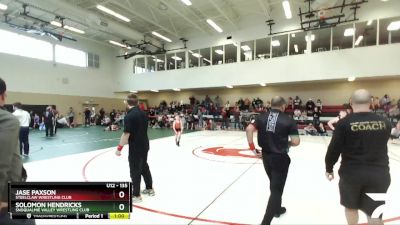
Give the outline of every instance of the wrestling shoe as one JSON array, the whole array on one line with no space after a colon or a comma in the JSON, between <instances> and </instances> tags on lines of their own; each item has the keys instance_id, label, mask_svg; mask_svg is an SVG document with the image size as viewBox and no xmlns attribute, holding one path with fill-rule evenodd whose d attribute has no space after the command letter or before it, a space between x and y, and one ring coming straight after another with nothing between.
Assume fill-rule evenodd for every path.
<instances>
[{"instance_id":1,"label":"wrestling shoe","mask_svg":"<svg viewBox=\"0 0 400 225\"><path fill-rule=\"evenodd\" d=\"M132 199L132 203L139 203L143 201L141 196L133 196Z\"/></svg>"},{"instance_id":2,"label":"wrestling shoe","mask_svg":"<svg viewBox=\"0 0 400 225\"><path fill-rule=\"evenodd\" d=\"M286 208L285 207L281 207L278 213L276 213L274 217L279 218L281 215L286 213Z\"/></svg>"},{"instance_id":3,"label":"wrestling shoe","mask_svg":"<svg viewBox=\"0 0 400 225\"><path fill-rule=\"evenodd\" d=\"M143 195L151 196L155 196L155 192L154 189L144 189L142 192Z\"/></svg>"}]
</instances>

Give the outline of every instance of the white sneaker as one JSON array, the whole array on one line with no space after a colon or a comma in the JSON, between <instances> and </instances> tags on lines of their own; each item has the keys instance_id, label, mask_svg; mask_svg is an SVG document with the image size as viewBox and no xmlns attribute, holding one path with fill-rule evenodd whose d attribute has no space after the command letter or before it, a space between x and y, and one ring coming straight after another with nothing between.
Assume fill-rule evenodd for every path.
<instances>
[{"instance_id":1,"label":"white sneaker","mask_svg":"<svg viewBox=\"0 0 400 225\"><path fill-rule=\"evenodd\" d=\"M132 203L139 203L143 201L141 196L133 196L132 199Z\"/></svg>"},{"instance_id":2,"label":"white sneaker","mask_svg":"<svg viewBox=\"0 0 400 225\"><path fill-rule=\"evenodd\" d=\"M144 189L142 192L143 195L154 196L155 196L155 192L154 189Z\"/></svg>"}]
</instances>

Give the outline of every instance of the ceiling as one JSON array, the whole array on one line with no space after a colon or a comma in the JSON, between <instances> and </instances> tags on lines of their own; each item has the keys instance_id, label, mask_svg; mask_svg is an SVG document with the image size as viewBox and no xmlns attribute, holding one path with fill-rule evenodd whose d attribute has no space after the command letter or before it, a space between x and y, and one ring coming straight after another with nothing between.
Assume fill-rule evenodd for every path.
<instances>
[{"instance_id":1,"label":"ceiling","mask_svg":"<svg viewBox=\"0 0 400 225\"><path fill-rule=\"evenodd\" d=\"M221 26L226 33L245 29L250 26L266 26L265 21L272 18L278 25L290 23L299 27L300 23L298 12L299 7L305 10L308 5L302 0L289 0L293 16L291 20L286 20L282 6L282 0L190 0L194 4L188 7L179 0L0 0L0 2L8 5L8 10L0 14L8 14L12 22L22 25L31 24L40 26L40 22L28 18L24 18L19 15L23 3L29 4L29 14L42 20L47 21L54 20L56 14L65 18L64 22L69 25L85 31L84 37L104 43L108 40L126 40L132 43L136 43L145 37L160 45L163 41L151 35L151 31L156 31L178 43L180 38L204 37L216 34L215 30L207 24L206 19L211 19ZM131 21L127 23L102 12L96 8L97 3L105 6L129 18ZM342 4L342 0L314 0L313 5L316 8ZM56 32L64 32L75 37L80 35L47 24L44 28ZM346 18L351 18L352 13L345 10ZM347 4L361 0L346 0ZM366 5L372 2L380 2L380 0L370 0ZM362 14L363 4L360 11Z\"/></svg>"}]
</instances>

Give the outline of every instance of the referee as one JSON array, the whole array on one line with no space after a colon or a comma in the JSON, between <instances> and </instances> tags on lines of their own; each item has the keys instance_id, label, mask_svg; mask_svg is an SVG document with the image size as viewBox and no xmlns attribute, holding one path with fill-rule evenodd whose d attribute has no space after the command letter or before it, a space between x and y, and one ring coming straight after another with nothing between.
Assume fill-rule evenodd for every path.
<instances>
[{"instance_id":1,"label":"referee","mask_svg":"<svg viewBox=\"0 0 400 225\"><path fill-rule=\"evenodd\" d=\"M139 109L137 95L131 94L127 96L126 102L128 109L127 114L124 119L124 132L121 136L120 143L117 148L116 153L117 157L121 155L121 150L125 144L129 144L129 156L128 156L130 171L133 187L132 200L134 203L138 203L142 201L140 193L141 176L143 176L146 185L146 189L142 191L142 194L154 197L155 193L152 186L152 176L147 161L149 146L149 140L147 135L148 121L147 115Z\"/></svg>"},{"instance_id":2,"label":"referee","mask_svg":"<svg viewBox=\"0 0 400 225\"><path fill-rule=\"evenodd\" d=\"M387 144L390 137L391 126L390 122L382 117L370 112L370 93L366 90L361 89L354 92L352 96L352 105L354 113L349 115L338 122L328 149L325 160L326 164L326 176L329 181L334 179L333 168L340 155L342 159L339 174L340 178L339 185L341 203L345 208L345 213L348 224L358 224L358 210L360 209L367 215L369 224L383 224L382 218L370 218L376 208L385 203L374 201L365 194L370 193L386 193L391 181L389 170L389 164Z\"/></svg>"},{"instance_id":3,"label":"referee","mask_svg":"<svg viewBox=\"0 0 400 225\"><path fill-rule=\"evenodd\" d=\"M300 144L300 140L296 122L286 114L284 113L286 105L284 98L277 96L271 100L271 110L268 112L260 114L246 129L246 134L250 149L258 153L253 142L253 133L258 130L258 144L262 149L262 156L264 167L270 181L270 196L265 214L261 224L264 225L270 224L274 216L278 217L286 212L286 208L281 206L282 200L282 196L287 176L290 163L290 157L288 156L289 148L292 146L297 146Z\"/></svg>"}]
</instances>

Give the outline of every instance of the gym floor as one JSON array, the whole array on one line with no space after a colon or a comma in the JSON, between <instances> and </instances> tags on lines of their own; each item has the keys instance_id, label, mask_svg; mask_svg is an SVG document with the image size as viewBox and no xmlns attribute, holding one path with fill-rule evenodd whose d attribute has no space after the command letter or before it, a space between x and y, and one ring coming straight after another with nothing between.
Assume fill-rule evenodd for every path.
<instances>
[{"instance_id":1,"label":"gym floor","mask_svg":"<svg viewBox=\"0 0 400 225\"><path fill-rule=\"evenodd\" d=\"M185 224L259 224L263 216L269 195L269 182L260 159L255 158L247 149L245 133L237 131L203 131L187 133L182 136L181 147L175 145L172 130L157 130L149 129L151 149L149 153L149 164L152 172L156 194L154 197L144 197L143 203L135 204L129 221L69 220L37 220L37 224ZM50 139L43 138L43 133L31 132L32 155L25 164L30 181L129 181L128 152L126 146L121 157L117 157L114 153L120 132L104 132L99 126L89 128L63 129L58 131L57 137ZM291 149L290 154L292 160L282 204L289 210L278 219L273 219L273 224L345 224L344 209L339 205L338 178L331 182L327 181L324 175L324 156L331 137L321 137L301 136L302 143L299 147ZM400 199L400 184L400 146L388 143L389 149L392 182L384 218L387 224L400 224L400 201L394 201ZM366 223L366 216L360 216L360 223Z\"/></svg>"}]
</instances>

